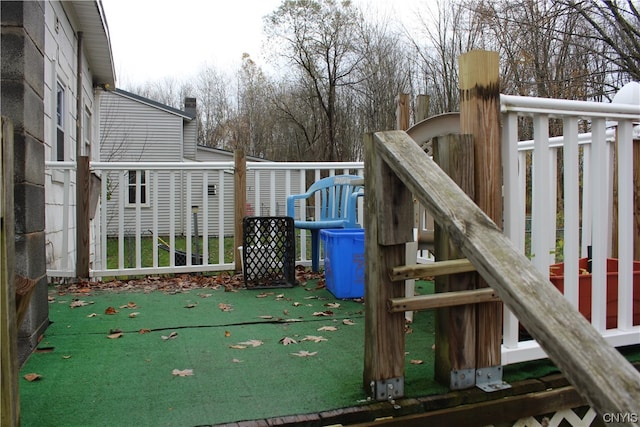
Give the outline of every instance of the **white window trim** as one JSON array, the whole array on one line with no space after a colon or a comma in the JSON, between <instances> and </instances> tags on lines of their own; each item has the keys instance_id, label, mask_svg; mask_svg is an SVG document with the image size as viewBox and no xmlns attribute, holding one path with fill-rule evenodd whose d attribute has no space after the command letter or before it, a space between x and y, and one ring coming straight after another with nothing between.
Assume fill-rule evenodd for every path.
<instances>
[{"instance_id":1,"label":"white window trim","mask_svg":"<svg viewBox=\"0 0 640 427\"><path fill-rule=\"evenodd\" d=\"M125 192L125 208L134 208L138 206L145 208L150 207L150 202L149 179L149 170L129 170L127 173L127 177L126 182L127 188ZM144 189L144 196L145 203L138 203L140 202L131 203L129 197L129 192L131 185L129 182L129 173L130 171L139 172L144 172L144 177L145 181L141 189L141 196Z\"/></svg>"}]
</instances>

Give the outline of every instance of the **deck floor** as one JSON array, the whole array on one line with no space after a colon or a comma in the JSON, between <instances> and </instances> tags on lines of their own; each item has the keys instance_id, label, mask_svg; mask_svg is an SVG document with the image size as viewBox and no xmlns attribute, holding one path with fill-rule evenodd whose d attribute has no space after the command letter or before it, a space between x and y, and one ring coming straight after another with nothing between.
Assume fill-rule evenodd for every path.
<instances>
[{"instance_id":1,"label":"deck floor","mask_svg":"<svg viewBox=\"0 0 640 427\"><path fill-rule=\"evenodd\" d=\"M198 426L290 416L371 405L362 387L364 327L363 302L336 299L326 289L317 289L315 280L293 288L226 292L224 287L185 290L180 292L131 292L97 291L61 294L59 289L50 287L50 325L36 351L21 370L20 395L22 426L80 426L123 425L156 426ZM432 312L417 312L406 338L405 395L410 398L442 394L448 390L433 380L434 329ZM551 363L538 363L505 368L505 380L515 381L547 374L556 371ZM432 282L417 282L416 291L423 294L434 291ZM41 379L30 382L21 377L31 373L39 374ZM286 337L296 340L295 344L284 345L280 341ZM174 375L174 370L182 371L191 369L192 375ZM123 334L118 338L108 337L119 331ZM110 306L118 312L106 315Z\"/></svg>"}]
</instances>

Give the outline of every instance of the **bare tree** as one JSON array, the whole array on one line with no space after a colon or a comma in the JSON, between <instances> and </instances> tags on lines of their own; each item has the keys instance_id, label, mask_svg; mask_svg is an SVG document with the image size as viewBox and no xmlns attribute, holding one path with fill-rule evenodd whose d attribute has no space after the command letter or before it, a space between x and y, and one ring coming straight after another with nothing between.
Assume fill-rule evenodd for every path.
<instances>
[{"instance_id":1,"label":"bare tree","mask_svg":"<svg viewBox=\"0 0 640 427\"><path fill-rule=\"evenodd\" d=\"M619 73L628 79L640 81L640 6L637 1L629 0L625 1L613 0L567 0L565 4L580 15L590 26L594 31L586 46L605 44L606 49L594 49L593 54L599 56L612 63L616 67L610 71L614 73Z\"/></svg>"},{"instance_id":2,"label":"bare tree","mask_svg":"<svg viewBox=\"0 0 640 427\"><path fill-rule=\"evenodd\" d=\"M303 96L302 103L316 118L321 126L320 138L309 138L317 129L304 129L307 143L312 143L311 149L316 159L329 160L341 160L338 147L345 136L340 133L339 94L339 88L357 84L357 75L356 71L362 60L361 44L357 37L358 22L363 19L360 13L347 1L323 0L285 0L277 10L265 18L265 30L274 47L281 57L285 58L297 82L296 90ZM299 109L294 106L282 104L291 98L279 100L281 111L293 116ZM304 125L303 120L295 120L296 126Z\"/></svg>"}]
</instances>

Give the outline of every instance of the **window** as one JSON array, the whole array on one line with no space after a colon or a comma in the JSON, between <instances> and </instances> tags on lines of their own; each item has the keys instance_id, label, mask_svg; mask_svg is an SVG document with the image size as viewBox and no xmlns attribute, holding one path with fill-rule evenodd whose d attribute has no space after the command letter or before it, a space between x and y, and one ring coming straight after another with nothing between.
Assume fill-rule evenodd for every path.
<instances>
[{"instance_id":1,"label":"window","mask_svg":"<svg viewBox=\"0 0 640 427\"><path fill-rule=\"evenodd\" d=\"M57 85L56 102L56 155L55 157L57 161L65 161L65 132L64 128L65 122L64 118L65 110L65 91L63 86L58 81Z\"/></svg>"},{"instance_id":2,"label":"window","mask_svg":"<svg viewBox=\"0 0 640 427\"><path fill-rule=\"evenodd\" d=\"M83 155L87 156L91 156L91 152L92 120L91 113L88 108L85 108L83 120L83 132L84 150Z\"/></svg>"},{"instance_id":3,"label":"window","mask_svg":"<svg viewBox=\"0 0 640 427\"><path fill-rule=\"evenodd\" d=\"M130 170L128 173L128 205L134 205L138 204L136 198L136 189L139 184L139 190L140 197L139 205L143 206L148 206L148 188L147 184L148 180L148 171L142 171ZM138 183L138 175L140 179Z\"/></svg>"},{"instance_id":4,"label":"window","mask_svg":"<svg viewBox=\"0 0 640 427\"><path fill-rule=\"evenodd\" d=\"M207 193L209 196L213 196L217 195L217 185L215 184L209 184L208 186Z\"/></svg>"}]
</instances>

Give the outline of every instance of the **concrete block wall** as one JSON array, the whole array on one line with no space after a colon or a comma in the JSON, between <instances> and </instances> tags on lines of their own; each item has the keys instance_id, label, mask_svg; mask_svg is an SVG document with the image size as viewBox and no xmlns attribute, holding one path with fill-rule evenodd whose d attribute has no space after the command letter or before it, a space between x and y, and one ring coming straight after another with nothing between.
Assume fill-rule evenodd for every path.
<instances>
[{"instance_id":1,"label":"concrete block wall","mask_svg":"<svg viewBox=\"0 0 640 427\"><path fill-rule=\"evenodd\" d=\"M18 342L19 348L19 364L23 363L37 346L39 338L49 324L45 250L44 147L44 1L1 1L0 5L1 29L1 66L0 93L1 113L13 121L15 132L14 136L15 180L14 194L15 202L15 256L16 262L15 273L37 281L26 316L19 330Z\"/></svg>"}]
</instances>

